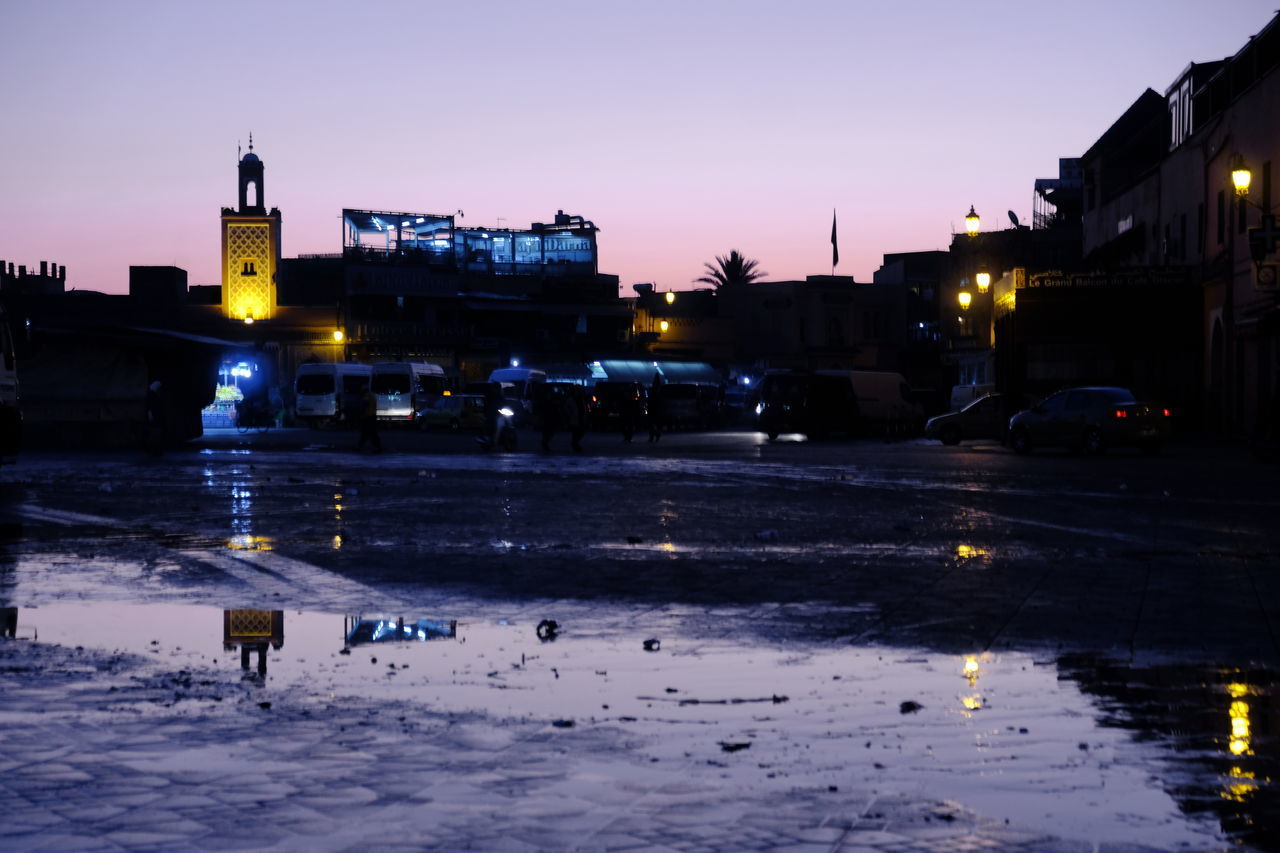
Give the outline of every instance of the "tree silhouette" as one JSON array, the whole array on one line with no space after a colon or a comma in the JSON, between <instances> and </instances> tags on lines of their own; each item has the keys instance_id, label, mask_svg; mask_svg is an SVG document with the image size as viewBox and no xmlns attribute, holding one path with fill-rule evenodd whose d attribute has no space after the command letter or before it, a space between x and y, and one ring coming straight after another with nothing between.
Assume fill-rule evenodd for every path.
<instances>
[{"instance_id":1,"label":"tree silhouette","mask_svg":"<svg viewBox=\"0 0 1280 853\"><path fill-rule=\"evenodd\" d=\"M749 284L768 274L758 269L758 261L747 258L734 248L727 256L717 256L714 264L708 263L704 264L707 274L696 279L696 283L706 283L718 288Z\"/></svg>"}]
</instances>

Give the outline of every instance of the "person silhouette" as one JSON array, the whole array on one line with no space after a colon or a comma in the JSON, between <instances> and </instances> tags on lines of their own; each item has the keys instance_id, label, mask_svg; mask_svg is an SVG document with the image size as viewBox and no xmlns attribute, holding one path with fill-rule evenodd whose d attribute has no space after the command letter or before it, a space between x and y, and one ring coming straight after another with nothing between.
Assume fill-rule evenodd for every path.
<instances>
[{"instance_id":1,"label":"person silhouette","mask_svg":"<svg viewBox=\"0 0 1280 853\"><path fill-rule=\"evenodd\" d=\"M649 391L648 409L649 423L649 442L656 442L660 440L662 433L662 428L665 416L664 380L661 374L655 371Z\"/></svg>"},{"instance_id":2,"label":"person silhouette","mask_svg":"<svg viewBox=\"0 0 1280 853\"><path fill-rule=\"evenodd\" d=\"M361 451L366 444L371 444L373 453L380 453L382 449L382 442L378 432L377 409L377 394L367 385L362 392L362 406L359 437L356 447L356 451Z\"/></svg>"}]
</instances>

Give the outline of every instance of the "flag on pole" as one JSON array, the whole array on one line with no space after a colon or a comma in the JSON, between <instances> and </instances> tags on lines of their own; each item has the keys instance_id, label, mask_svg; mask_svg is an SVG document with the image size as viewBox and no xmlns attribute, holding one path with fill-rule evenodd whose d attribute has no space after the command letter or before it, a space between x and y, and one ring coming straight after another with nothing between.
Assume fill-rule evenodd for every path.
<instances>
[{"instance_id":1,"label":"flag on pole","mask_svg":"<svg viewBox=\"0 0 1280 853\"><path fill-rule=\"evenodd\" d=\"M832 256L832 268L838 265L839 257L837 235L836 212L833 208L833 220L831 232Z\"/></svg>"}]
</instances>

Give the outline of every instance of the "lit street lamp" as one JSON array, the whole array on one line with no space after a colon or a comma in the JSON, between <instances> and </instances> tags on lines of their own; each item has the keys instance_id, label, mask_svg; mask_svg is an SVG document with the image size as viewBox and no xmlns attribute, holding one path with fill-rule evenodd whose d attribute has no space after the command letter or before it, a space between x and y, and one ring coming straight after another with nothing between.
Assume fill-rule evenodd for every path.
<instances>
[{"instance_id":1,"label":"lit street lamp","mask_svg":"<svg viewBox=\"0 0 1280 853\"><path fill-rule=\"evenodd\" d=\"M965 217L966 232L970 237L974 237L979 233L980 223L980 217L976 212L972 204L970 210Z\"/></svg>"},{"instance_id":2,"label":"lit street lamp","mask_svg":"<svg viewBox=\"0 0 1280 853\"><path fill-rule=\"evenodd\" d=\"M972 294L966 290L961 290L958 295L958 301L962 310L968 310L972 300Z\"/></svg>"},{"instance_id":3,"label":"lit street lamp","mask_svg":"<svg viewBox=\"0 0 1280 853\"><path fill-rule=\"evenodd\" d=\"M1231 181L1237 197L1246 198L1248 195L1251 184L1252 174L1241 156L1237 154L1232 160L1231 169Z\"/></svg>"},{"instance_id":4,"label":"lit street lamp","mask_svg":"<svg viewBox=\"0 0 1280 853\"><path fill-rule=\"evenodd\" d=\"M990 273L983 271L976 274L975 279L979 293L986 293L990 285L991 279Z\"/></svg>"}]
</instances>

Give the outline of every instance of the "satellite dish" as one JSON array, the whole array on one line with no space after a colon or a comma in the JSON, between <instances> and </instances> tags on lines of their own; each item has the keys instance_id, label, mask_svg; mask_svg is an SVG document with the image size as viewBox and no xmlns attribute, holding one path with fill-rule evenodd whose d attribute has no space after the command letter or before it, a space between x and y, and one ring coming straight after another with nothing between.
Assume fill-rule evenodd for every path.
<instances>
[{"instance_id":1,"label":"satellite dish","mask_svg":"<svg viewBox=\"0 0 1280 853\"><path fill-rule=\"evenodd\" d=\"M1019 221L1017 216L1012 210L1008 210L1008 215L1010 219L1012 224L1015 229L1019 227Z\"/></svg>"}]
</instances>

